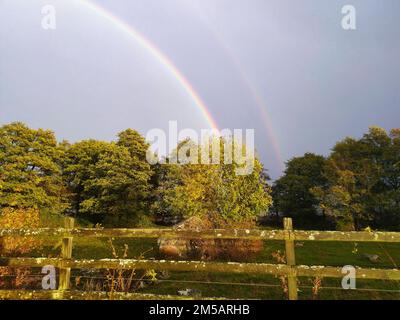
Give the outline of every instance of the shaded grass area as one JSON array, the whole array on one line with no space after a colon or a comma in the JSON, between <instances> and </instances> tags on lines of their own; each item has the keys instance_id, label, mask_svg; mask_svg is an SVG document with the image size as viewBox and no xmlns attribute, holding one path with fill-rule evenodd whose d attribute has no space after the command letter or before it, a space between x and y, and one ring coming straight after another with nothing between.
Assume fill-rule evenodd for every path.
<instances>
[{"instance_id":1,"label":"shaded grass area","mask_svg":"<svg viewBox=\"0 0 400 320\"><path fill-rule=\"evenodd\" d=\"M254 274L240 274L197 272L163 272L157 270L157 282L146 281L144 287L138 290L143 293L166 294L177 294L178 290L191 289L197 290L205 297L216 297L258 299L285 299L281 278L268 275ZM400 245L395 243L362 243L340 242L311 242L300 242L296 246L296 264L313 265L338 266L350 265L369 268L394 268L400 266ZM326 278L322 279L321 288L316 296L312 294L313 278L299 278L299 299L393 299L400 300L400 282L396 281L376 280L357 280L357 290L341 290L341 279ZM111 252L110 239L90 238L74 238L73 258L82 259L92 259L113 258ZM127 258L137 258L144 254L145 259L160 259L156 239L125 239L112 239L113 246L121 259L125 244L128 245ZM284 241L265 241L263 250L259 253L253 262L278 263L271 255L279 250L284 254ZM60 249L55 242L51 244L46 241L46 246L29 256L59 257ZM376 254L380 256L377 262L370 262L363 254ZM77 274L78 270L74 270L74 274Z\"/></svg>"}]
</instances>

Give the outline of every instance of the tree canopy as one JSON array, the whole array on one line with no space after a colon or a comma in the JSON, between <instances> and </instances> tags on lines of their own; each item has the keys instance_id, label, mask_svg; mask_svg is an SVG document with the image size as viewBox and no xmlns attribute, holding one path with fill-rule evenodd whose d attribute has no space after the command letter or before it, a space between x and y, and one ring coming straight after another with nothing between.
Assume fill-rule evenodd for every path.
<instances>
[{"instance_id":1,"label":"tree canopy","mask_svg":"<svg viewBox=\"0 0 400 320\"><path fill-rule=\"evenodd\" d=\"M348 137L339 142L334 146L330 155L326 158L307 153L302 157L294 158L288 162L283 176L275 182L273 188L274 208L279 214L287 216L296 216L295 221L308 216L307 227L314 226L320 217L324 217L338 230L359 230L367 227L390 230L400 230L400 129L393 129L389 133L378 127L371 127L368 132L359 139Z\"/></svg>"},{"instance_id":2,"label":"tree canopy","mask_svg":"<svg viewBox=\"0 0 400 320\"><path fill-rule=\"evenodd\" d=\"M286 216L293 217L296 225L307 226L315 226L325 222L318 207L318 200L311 191L312 188L319 187L323 187L328 183L324 173L326 162L325 157L311 153L307 153L301 157L296 157L290 160L286 164L286 169L283 176L274 183L273 188L274 210L277 214L282 214Z\"/></svg>"},{"instance_id":3,"label":"tree canopy","mask_svg":"<svg viewBox=\"0 0 400 320\"><path fill-rule=\"evenodd\" d=\"M327 161L325 174L329 182L328 186L324 188L318 187L313 189L313 193L320 201L320 207L337 222L338 228L354 230L369 226L377 228L384 228L400 229L400 133L399 129L392 130L389 135L383 128L371 127L369 131L360 139L347 138L337 143Z\"/></svg>"},{"instance_id":4,"label":"tree canopy","mask_svg":"<svg viewBox=\"0 0 400 320\"><path fill-rule=\"evenodd\" d=\"M61 211L68 207L68 192L62 179L60 162L63 158L63 150L59 148L53 132L40 129L36 130L32 129L21 123L13 123L0 127L0 207L29 208L48 209L56 212Z\"/></svg>"},{"instance_id":5,"label":"tree canopy","mask_svg":"<svg viewBox=\"0 0 400 320\"><path fill-rule=\"evenodd\" d=\"M143 138L131 131L120 134L125 137L116 143L92 140L88 140L76 143L67 149L64 164L64 177L73 195L72 207L76 215L91 215L91 220L99 222L113 215L116 222L120 218L124 221L134 221L146 211L147 204L146 200L150 191L149 181L151 174L150 167L141 156L141 152L136 146L143 146Z\"/></svg>"},{"instance_id":6,"label":"tree canopy","mask_svg":"<svg viewBox=\"0 0 400 320\"><path fill-rule=\"evenodd\" d=\"M154 207L155 211L166 214L181 215L185 217L196 216L209 220L214 227L229 226L246 223L254 223L256 217L267 211L272 202L270 191L261 163L256 157L254 161L254 167L251 173L246 175L238 175L236 170L239 165L235 163L228 164L224 163L223 139L221 139L220 163L216 164L200 164L170 164L165 166L160 185L156 191L158 196ZM180 143L178 147L178 155L183 150L194 153L200 157L202 147L189 140ZM212 158L212 152L209 157Z\"/></svg>"}]
</instances>

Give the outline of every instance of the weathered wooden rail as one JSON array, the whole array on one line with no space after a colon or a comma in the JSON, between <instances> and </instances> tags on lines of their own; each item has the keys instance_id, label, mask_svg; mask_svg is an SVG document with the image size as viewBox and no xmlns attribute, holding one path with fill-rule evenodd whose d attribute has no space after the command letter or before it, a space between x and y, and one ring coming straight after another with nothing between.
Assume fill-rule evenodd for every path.
<instances>
[{"instance_id":1,"label":"weathered wooden rail","mask_svg":"<svg viewBox=\"0 0 400 320\"><path fill-rule=\"evenodd\" d=\"M342 267L296 265L295 256L295 241L340 241L363 242L400 242L400 233L390 232L349 232L327 231L301 231L293 230L291 218L284 218L284 230L223 230L193 231L173 229L100 229L74 228L74 222L72 218L65 218L65 228L52 229L48 228L32 229L0 229L0 236L30 236L42 238L53 238L62 237L61 258L20 258L0 257L0 266L17 267L39 267L51 265L60 269L58 290L25 291L21 290L0 290L0 299L107 299L111 296L105 292L83 292L70 290L70 277L71 269L151 269L181 271L204 271L211 272L267 274L285 276L288 280L288 293L290 300L296 300L298 296L297 277L322 277L343 278ZM74 237L111 237L148 238L169 237L173 238L192 239L198 238L243 239L281 240L285 241L286 264L248 263L223 262L185 261L118 259L72 259L72 243ZM356 274L358 279L379 279L400 281L400 269L388 269L356 268ZM164 296L135 293L120 293L116 292L112 294L112 299L183 299L178 296Z\"/></svg>"}]
</instances>

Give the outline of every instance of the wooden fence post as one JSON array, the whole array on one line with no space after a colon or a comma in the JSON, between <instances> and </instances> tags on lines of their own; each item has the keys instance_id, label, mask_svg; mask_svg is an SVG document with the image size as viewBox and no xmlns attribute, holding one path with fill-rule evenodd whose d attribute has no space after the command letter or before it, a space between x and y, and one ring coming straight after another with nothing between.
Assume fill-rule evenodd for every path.
<instances>
[{"instance_id":1,"label":"wooden fence post","mask_svg":"<svg viewBox=\"0 0 400 320\"><path fill-rule=\"evenodd\" d=\"M288 266L295 266L295 246L293 238L293 232L292 234L293 229L292 218L284 218L284 228L287 232L287 237L285 241L286 262ZM297 277L293 272L288 277L288 292L289 300L298 300L298 294Z\"/></svg>"},{"instance_id":2,"label":"wooden fence post","mask_svg":"<svg viewBox=\"0 0 400 320\"><path fill-rule=\"evenodd\" d=\"M70 278L71 268L60 268L59 275L59 290L68 290L70 287ZM61 258L64 259L69 259L72 257L73 237L69 236L67 236L62 239ZM66 217L64 220L64 228L68 230L70 230L74 228L74 219L70 217Z\"/></svg>"}]
</instances>

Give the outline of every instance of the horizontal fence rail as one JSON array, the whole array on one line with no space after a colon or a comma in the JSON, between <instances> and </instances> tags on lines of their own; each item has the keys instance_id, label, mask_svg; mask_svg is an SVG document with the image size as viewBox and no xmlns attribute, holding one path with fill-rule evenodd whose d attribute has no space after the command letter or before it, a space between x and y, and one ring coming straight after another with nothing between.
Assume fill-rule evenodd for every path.
<instances>
[{"instance_id":1,"label":"horizontal fence rail","mask_svg":"<svg viewBox=\"0 0 400 320\"><path fill-rule=\"evenodd\" d=\"M124 259L71 259L67 260L59 258L0 258L0 266L19 267L24 267L28 266L35 267L40 267L48 265L52 265L59 268L83 269L151 269L177 271L198 271L222 273L231 273L285 275L302 276L343 278L342 267L314 266L309 266L301 265L289 266L285 264L249 263L225 262L182 261L162 260L146 260ZM375 279L400 280L400 270L393 269L356 268L357 276L362 279Z\"/></svg>"},{"instance_id":2,"label":"horizontal fence rail","mask_svg":"<svg viewBox=\"0 0 400 320\"><path fill-rule=\"evenodd\" d=\"M63 236L67 234L74 237L97 237L140 238L157 238L161 237L170 238L193 239L199 238L204 239L240 239L277 240L312 241L373 242L400 242L400 232L369 232L365 231L357 232L325 231L298 231L296 230L288 232L284 230L277 230L221 229L197 231L185 230L168 228L164 229L111 229L82 228L69 230L62 228L39 228L37 229L0 229L0 237L7 236L27 236L55 238Z\"/></svg>"},{"instance_id":3,"label":"horizontal fence rail","mask_svg":"<svg viewBox=\"0 0 400 320\"><path fill-rule=\"evenodd\" d=\"M74 220L70 218L65 218L65 228L13 229L0 229L0 237L10 237L27 236L41 238L62 238L61 258L0 257L0 266L13 267L41 267L49 265L59 268L59 290L0 290L0 299L168 299L189 299L193 298L170 295L156 295L135 293L70 291L70 285L71 269L145 269L180 271L200 271L220 273L264 274L288 277L288 296L290 300L298 300L298 277L319 277L340 278L344 276L341 267L296 265L294 241L335 241L368 242L400 242L400 233L392 232L375 232L301 231L293 230L291 218L284 218L284 230L256 230L244 229L195 231L170 228L156 229L128 229L74 228ZM72 254L72 243L74 237L81 238L99 237L110 238L157 238L202 239L238 239L261 240L280 240L285 242L286 264L250 263L197 261L146 260L124 259L73 259ZM400 281L400 269L380 269L355 267L357 279L376 279Z\"/></svg>"}]
</instances>

